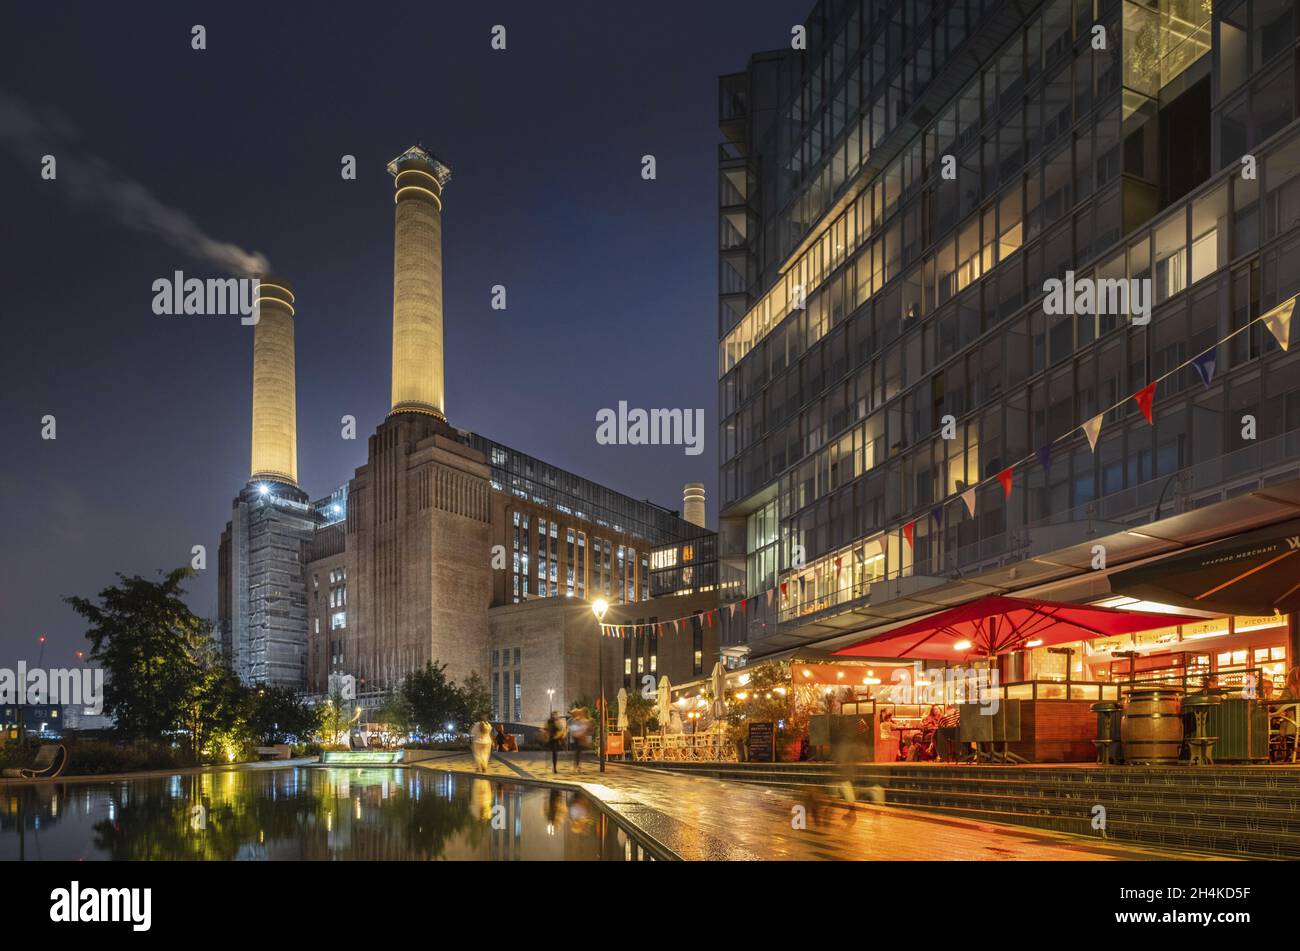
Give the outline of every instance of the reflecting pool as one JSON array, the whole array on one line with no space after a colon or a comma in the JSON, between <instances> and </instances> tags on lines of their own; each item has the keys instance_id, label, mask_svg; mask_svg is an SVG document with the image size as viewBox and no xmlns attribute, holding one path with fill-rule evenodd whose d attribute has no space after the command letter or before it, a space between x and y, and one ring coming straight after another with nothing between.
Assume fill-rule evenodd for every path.
<instances>
[{"instance_id":1,"label":"reflecting pool","mask_svg":"<svg viewBox=\"0 0 1300 951\"><path fill-rule=\"evenodd\" d=\"M349 860L637 860L645 857L636 843L582 793L410 768L287 767L274 769L226 770L165 777L95 782L28 784L0 787L0 860Z\"/></svg>"}]
</instances>

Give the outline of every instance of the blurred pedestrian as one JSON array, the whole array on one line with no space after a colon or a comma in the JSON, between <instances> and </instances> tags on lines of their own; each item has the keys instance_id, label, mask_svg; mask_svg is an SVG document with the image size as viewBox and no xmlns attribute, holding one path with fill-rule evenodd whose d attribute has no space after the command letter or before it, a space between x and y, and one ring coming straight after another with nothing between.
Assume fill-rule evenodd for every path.
<instances>
[{"instance_id":1,"label":"blurred pedestrian","mask_svg":"<svg viewBox=\"0 0 1300 951\"><path fill-rule=\"evenodd\" d=\"M546 744L551 751L552 759L552 774L558 774L558 753L563 744L566 732L566 727L563 720L556 711L552 711L546 723L544 730Z\"/></svg>"},{"instance_id":2,"label":"blurred pedestrian","mask_svg":"<svg viewBox=\"0 0 1300 951\"><path fill-rule=\"evenodd\" d=\"M578 708L572 711L569 727L569 732L573 740L575 759L574 758L575 772L580 772L582 752L591 744L592 722L586 708Z\"/></svg>"},{"instance_id":3,"label":"blurred pedestrian","mask_svg":"<svg viewBox=\"0 0 1300 951\"><path fill-rule=\"evenodd\" d=\"M476 772L487 772L487 767L491 755L493 743L491 725L485 721L479 721L472 725L470 732L470 744L475 766Z\"/></svg>"}]
</instances>

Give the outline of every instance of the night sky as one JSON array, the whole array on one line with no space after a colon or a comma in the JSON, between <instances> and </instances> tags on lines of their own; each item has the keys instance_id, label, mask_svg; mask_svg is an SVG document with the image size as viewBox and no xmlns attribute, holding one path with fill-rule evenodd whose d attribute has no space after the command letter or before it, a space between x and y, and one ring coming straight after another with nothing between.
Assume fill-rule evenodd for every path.
<instances>
[{"instance_id":1,"label":"night sky","mask_svg":"<svg viewBox=\"0 0 1300 951\"><path fill-rule=\"evenodd\" d=\"M193 610L215 620L218 538L249 467L252 329L231 317L162 317L152 314L152 281L178 270L197 278L224 274L163 238L99 185L134 181L211 237L262 254L295 285L299 477L313 499L345 482L366 457L366 440L389 406L393 235L392 182L383 165L418 139L452 167L443 217L447 404L449 420L631 495L678 509L684 481L706 482L711 523L716 522L716 235L717 75L742 69L752 52L783 46L812 3L740 0L726 3L233 3L29 4L7 7L0 30L0 243L3 254L0 443L0 665L37 661L37 635L46 634L45 666L70 665L85 628L61 598L96 593L119 573L148 575L189 562L192 545L207 546L208 569L189 583ZM634 407L705 408L706 451L691 458L678 447L596 445L595 412L621 400ZM41 180L41 156L50 151L60 162L56 181ZM207 27L207 51L191 50L191 25ZM508 310L489 308L493 284L507 287ZM339 438L343 414L357 417L358 440ZM489 48L491 26L507 27L507 50ZM339 176L344 154L358 157L357 181ZM642 181L640 158L656 156L658 180ZM41 418L57 418L57 440L41 440Z\"/></svg>"}]
</instances>

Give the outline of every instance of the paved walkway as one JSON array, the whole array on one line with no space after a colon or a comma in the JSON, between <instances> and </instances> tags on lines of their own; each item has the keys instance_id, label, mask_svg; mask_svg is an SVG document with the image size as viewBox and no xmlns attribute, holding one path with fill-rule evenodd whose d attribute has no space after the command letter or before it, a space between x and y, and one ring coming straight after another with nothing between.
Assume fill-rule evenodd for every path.
<instances>
[{"instance_id":1,"label":"paved walkway","mask_svg":"<svg viewBox=\"0 0 1300 951\"><path fill-rule=\"evenodd\" d=\"M799 796L758 786L611 763L602 777L594 761L575 772L571 755L561 758L558 774L552 774L549 754L524 752L494 755L488 771L491 776L577 785L687 859L890 860L1186 860L1189 855L1077 836L927 813L861 804L851 810L823 796ZM416 765L431 769L474 772L469 753L449 753Z\"/></svg>"}]
</instances>

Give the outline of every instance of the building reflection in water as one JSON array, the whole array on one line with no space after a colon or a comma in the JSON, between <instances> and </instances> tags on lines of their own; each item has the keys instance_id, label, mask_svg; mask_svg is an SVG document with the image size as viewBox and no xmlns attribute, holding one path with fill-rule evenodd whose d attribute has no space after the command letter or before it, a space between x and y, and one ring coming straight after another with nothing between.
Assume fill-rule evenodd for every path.
<instances>
[{"instance_id":1,"label":"building reflection in water","mask_svg":"<svg viewBox=\"0 0 1300 951\"><path fill-rule=\"evenodd\" d=\"M99 783L51 783L8 787L0 793L0 860L71 859L164 860L174 859L331 860L335 859L408 860L633 860L645 857L638 846L581 793L421 770L416 768L293 768L233 770Z\"/></svg>"}]
</instances>

